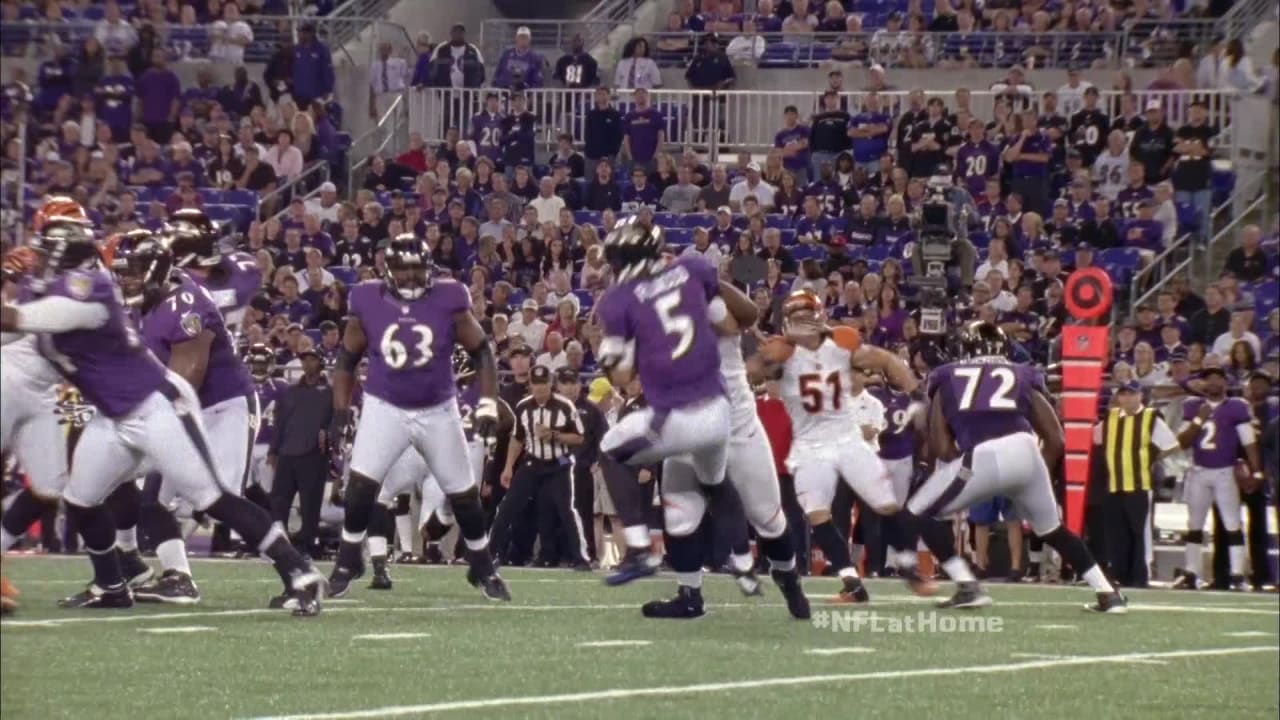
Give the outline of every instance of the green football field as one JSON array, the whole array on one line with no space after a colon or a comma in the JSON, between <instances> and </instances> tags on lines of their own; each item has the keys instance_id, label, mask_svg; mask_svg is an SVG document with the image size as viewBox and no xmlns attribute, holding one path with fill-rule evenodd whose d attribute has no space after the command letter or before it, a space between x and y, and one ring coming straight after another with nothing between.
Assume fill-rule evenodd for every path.
<instances>
[{"instance_id":1,"label":"green football field","mask_svg":"<svg viewBox=\"0 0 1280 720\"><path fill-rule=\"evenodd\" d=\"M393 567L394 591L370 592L362 580L345 599L331 602L317 619L298 619L264 608L277 583L270 568L260 562L198 561L194 566L205 600L193 608L145 606L126 611L66 611L55 608L55 599L76 591L89 570L85 559L9 557L3 571L23 590L21 610L0 623L0 713L5 718L344 718L462 716L501 718L740 718L879 717L1029 718L1134 717L1274 718L1278 717L1280 599L1273 595L1135 591L1128 616L1095 616L1080 610L1092 594L1079 587L991 585L997 605L984 611L936 613L894 581L871 581L871 606L830 605L836 583L826 578L807 581L815 612L814 622L791 621L771 583L765 598L743 598L726 577L709 577L705 591L710 613L697 621L654 621L641 618L638 604L673 589L663 578L607 589L598 574L508 569L514 603L490 604L465 583L463 568Z\"/></svg>"}]
</instances>

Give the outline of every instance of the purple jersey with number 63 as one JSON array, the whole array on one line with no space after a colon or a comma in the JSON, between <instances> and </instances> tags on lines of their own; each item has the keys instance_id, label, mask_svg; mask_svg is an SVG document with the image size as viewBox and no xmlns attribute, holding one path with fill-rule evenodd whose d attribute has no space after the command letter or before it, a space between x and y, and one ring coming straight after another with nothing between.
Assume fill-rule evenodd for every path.
<instances>
[{"instance_id":1,"label":"purple jersey with number 63","mask_svg":"<svg viewBox=\"0 0 1280 720\"><path fill-rule=\"evenodd\" d=\"M605 337L635 344L635 368L641 381L646 399L652 408L663 410L692 405L725 392L722 384L717 336L708 314L709 302L720 294L717 269L701 257L684 257L656 275L624 282L610 289L600 303L599 312Z\"/></svg>"},{"instance_id":2,"label":"purple jersey with number 63","mask_svg":"<svg viewBox=\"0 0 1280 720\"><path fill-rule=\"evenodd\" d=\"M1245 401L1239 398L1227 398L1214 408L1197 435L1192 446L1193 464L1201 468L1212 469L1232 467L1238 458L1241 446L1238 430L1239 425L1252 423L1251 411ZM1194 398L1184 401L1183 417L1189 422L1197 417L1202 405L1208 401L1202 398Z\"/></svg>"},{"instance_id":3,"label":"purple jersey with number 63","mask_svg":"<svg viewBox=\"0 0 1280 720\"><path fill-rule=\"evenodd\" d=\"M114 419L128 415L166 382L165 368L145 347L125 307L118 288L107 273L99 270L72 270L60 276L47 287L43 295L65 297L77 302L102 304L109 313L107 321L99 327L38 336L38 346L41 352L80 393L104 415Z\"/></svg>"},{"instance_id":4,"label":"purple jersey with number 63","mask_svg":"<svg viewBox=\"0 0 1280 720\"><path fill-rule=\"evenodd\" d=\"M929 379L930 395L940 400L950 429L960 450L966 453L982 442L1032 430L1029 420L1033 392L1046 392L1042 373L1034 367L1013 364L1002 358L984 358L951 363L934 370Z\"/></svg>"},{"instance_id":5,"label":"purple jersey with number 63","mask_svg":"<svg viewBox=\"0 0 1280 720\"><path fill-rule=\"evenodd\" d=\"M183 280L168 295L158 302L140 321L144 341L153 354L165 365L169 363L174 345L193 340L206 330L214 334L209 350L207 367L200 387L196 388L202 407L207 408L235 397L247 397L254 392L252 380L243 363L236 354L233 342L212 297L184 273L174 274Z\"/></svg>"},{"instance_id":6,"label":"purple jersey with number 63","mask_svg":"<svg viewBox=\"0 0 1280 720\"><path fill-rule=\"evenodd\" d=\"M350 315L358 319L366 337L369 367L365 390L368 394L399 407L409 409L432 407L453 398L456 390L451 361L455 340L454 314L470 310L471 303L468 289L457 281L436 279L433 286L418 300L403 301L381 281L367 281L355 286L350 295Z\"/></svg>"},{"instance_id":7,"label":"purple jersey with number 63","mask_svg":"<svg viewBox=\"0 0 1280 720\"><path fill-rule=\"evenodd\" d=\"M908 394L881 386L875 386L867 390L881 402L885 409L886 428L879 434L880 458L894 460L911 457L915 450L915 435L911 412L911 399Z\"/></svg>"}]
</instances>

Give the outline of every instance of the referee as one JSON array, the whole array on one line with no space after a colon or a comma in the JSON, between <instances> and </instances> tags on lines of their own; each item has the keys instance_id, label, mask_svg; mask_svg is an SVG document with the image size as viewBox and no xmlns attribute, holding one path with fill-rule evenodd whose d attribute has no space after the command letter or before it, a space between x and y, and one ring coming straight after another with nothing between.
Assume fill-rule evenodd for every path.
<instances>
[{"instance_id":1,"label":"referee","mask_svg":"<svg viewBox=\"0 0 1280 720\"><path fill-rule=\"evenodd\" d=\"M1153 467L1163 453L1176 450L1179 446L1177 438L1155 409L1144 406L1141 386L1136 380L1120 385L1115 394L1115 405L1094 429L1094 446L1104 457L1108 493L1103 502L1106 547L1112 578L1120 585L1137 588L1147 587L1149 566L1151 560Z\"/></svg>"},{"instance_id":2,"label":"referee","mask_svg":"<svg viewBox=\"0 0 1280 720\"><path fill-rule=\"evenodd\" d=\"M552 392L552 370L540 365L532 369L529 379L530 394L515 406L515 433L509 446L501 481L507 492L498 509L492 530L491 545L497 549L505 548L510 524L540 494L547 494L551 499L565 536L565 544L578 569L589 569L582 527L574 507L573 473L575 464L574 450L584 442L584 429L576 407L566 398ZM554 522L552 518L540 516L538 522L542 544L548 547L556 546L551 537ZM521 460L520 469L516 470L517 460Z\"/></svg>"}]
</instances>

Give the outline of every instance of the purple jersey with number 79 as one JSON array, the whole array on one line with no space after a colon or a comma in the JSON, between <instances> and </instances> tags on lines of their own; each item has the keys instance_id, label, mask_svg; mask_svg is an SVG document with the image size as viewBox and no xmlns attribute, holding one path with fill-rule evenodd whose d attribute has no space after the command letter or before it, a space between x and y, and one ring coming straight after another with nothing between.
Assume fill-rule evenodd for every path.
<instances>
[{"instance_id":1,"label":"purple jersey with number 79","mask_svg":"<svg viewBox=\"0 0 1280 720\"><path fill-rule=\"evenodd\" d=\"M1002 358L968 360L945 365L934 370L929 379L929 393L941 400L948 425L960 450L966 453L985 441L1033 430L1028 419L1031 411L1033 392L1046 392L1043 376L1039 370L1030 366L1016 365Z\"/></svg>"},{"instance_id":2,"label":"purple jersey with number 79","mask_svg":"<svg viewBox=\"0 0 1280 720\"><path fill-rule=\"evenodd\" d=\"M610 289L600 302L598 312L606 338L613 338L635 348L635 365L649 405L659 411L697 404L708 398L723 395L717 334L708 315L709 303L719 295L718 273L713 265L699 257L679 258L669 267L655 275L625 281Z\"/></svg>"}]
</instances>

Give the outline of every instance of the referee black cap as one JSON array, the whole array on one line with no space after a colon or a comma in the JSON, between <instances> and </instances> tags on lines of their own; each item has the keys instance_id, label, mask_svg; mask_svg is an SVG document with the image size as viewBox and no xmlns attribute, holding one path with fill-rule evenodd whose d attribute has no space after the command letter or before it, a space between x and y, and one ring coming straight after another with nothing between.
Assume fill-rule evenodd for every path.
<instances>
[{"instance_id":1,"label":"referee black cap","mask_svg":"<svg viewBox=\"0 0 1280 720\"><path fill-rule=\"evenodd\" d=\"M556 371L555 376L557 383L567 384L576 383L580 381L579 373L574 369L567 367L562 367Z\"/></svg>"},{"instance_id":2,"label":"referee black cap","mask_svg":"<svg viewBox=\"0 0 1280 720\"><path fill-rule=\"evenodd\" d=\"M547 366L539 365L532 368L530 375L530 384L546 384L551 382L552 374L551 370Z\"/></svg>"}]
</instances>

